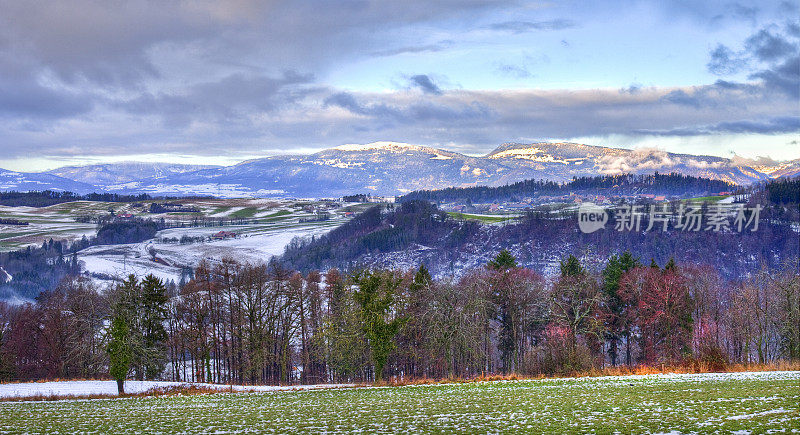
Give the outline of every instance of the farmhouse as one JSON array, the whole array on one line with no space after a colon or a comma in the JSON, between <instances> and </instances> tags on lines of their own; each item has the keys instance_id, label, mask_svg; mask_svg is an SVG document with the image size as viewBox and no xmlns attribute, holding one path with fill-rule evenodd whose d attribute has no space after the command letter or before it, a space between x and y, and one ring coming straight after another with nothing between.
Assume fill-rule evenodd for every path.
<instances>
[{"instance_id":1,"label":"farmhouse","mask_svg":"<svg viewBox=\"0 0 800 435\"><path fill-rule=\"evenodd\" d=\"M238 235L234 232L222 231L220 231L211 236L213 239L218 240L224 240L230 238L234 238Z\"/></svg>"}]
</instances>

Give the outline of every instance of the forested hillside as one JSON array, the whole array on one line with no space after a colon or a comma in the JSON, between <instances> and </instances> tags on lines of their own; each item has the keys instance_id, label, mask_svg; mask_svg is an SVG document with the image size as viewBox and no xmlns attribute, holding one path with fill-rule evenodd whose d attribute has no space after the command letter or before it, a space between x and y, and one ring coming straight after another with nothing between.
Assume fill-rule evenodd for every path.
<instances>
[{"instance_id":1,"label":"forested hillside","mask_svg":"<svg viewBox=\"0 0 800 435\"><path fill-rule=\"evenodd\" d=\"M313 240L296 240L287 249L282 261L288 267L304 270L334 267L349 270L362 266L385 267L412 267L425 263L436 276L460 275L467 270L485 262L502 249L509 249L524 266L545 274L554 274L559 258L571 254L590 261L599 261L620 250L629 250L640 258L653 259L662 264L672 257L679 257L690 263L711 265L726 278L735 279L749 275L764 267L777 267L788 260L797 261L800 244L798 205L789 188L795 181L773 181L750 192L751 202L742 206L754 206L756 200L763 208L760 212L760 225L757 231L737 231L735 227L719 231L708 230L690 231L675 230L661 231L659 226L645 232L646 223L639 231L618 231L614 229L615 215L612 209L607 229L588 234L579 231L576 212L549 213L545 211L531 212L517 220L503 225L489 225L469 220L459 220L447 217L433 205L418 201L409 201L393 208L376 207L326 236ZM682 202L668 204L674 227ZM700 211L708 216L714 213L715 205L706 203ZM782 202L772 202L771 197Z\"/></svg>"},{"instance_id":2,"label":"forested hillside","mask_svg":"<svg viewBox=\"0 0 800 435\"><path fill-rule=\"evenodd\" d=\"M19 206L40 207L44 207L69 202L82 200L87 201L116 202L138 202L153 199L150 195L145 194L129 195L124 195L113 193L92 193L81 195L70 192L45 190L41 191L19 192L15 191L0 192L0 205L15 207Z\"/></svg>"},{"instance_id":3,"label":"forested hillside","mask_svg":"<svg viewBox=\"0 0 800 435\"><path fill-rule=\"evenodd\" d=\"M128 221L118 222L110 221L99 225L96 237L85 237L72 243L51 239L40 247L30 246L16 251L0 252L0 300L10 299L33 300L41 294L51 292L65 276L80 274L80 266L74 253L93 245L134 243L153 238L158 230L165 228L165 222L145 219L133 219Z\"/></svg>"},{"instance_id":4,"label":"forested hillside","mask_svg":"<svg viewBox=\"0 0 800 435\"><path fill-rule=\"evenodd\" d=\"M482 186L461 188L450 188L439 190L422 190L409 193L401 197L399 201L423 200L436 203L448 202L477 203L519 201L525 198L534 198L541 195L556 196L573 193L612 196L618 196L636 194L646 194L676 196L701 196L736 190L737 186L721 180L714 180L673 173L667 175L657 173L649 175L636 175L628 174L575 178L566 184L545 180L528 180L497 187Z\"/></svg>"}]
</instances>

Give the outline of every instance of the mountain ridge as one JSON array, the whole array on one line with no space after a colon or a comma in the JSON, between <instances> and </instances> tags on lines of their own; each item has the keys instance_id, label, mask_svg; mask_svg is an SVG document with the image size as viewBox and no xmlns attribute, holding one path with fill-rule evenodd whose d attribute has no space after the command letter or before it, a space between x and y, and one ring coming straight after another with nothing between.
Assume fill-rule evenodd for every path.
<instances>
[{"instance_id":1,"label":"mountain ridge","mask_svg":"<svg viewBox=\"0 0 800 435\"><path fill-rule=\"evenodd\" d=\"M58 189L70 190L57 186L59 179L79 193L94 191L128 194L145 193L156 195L211 195L223 197L272 196L297 197L335 197L356 193L370 193L374 195L395 196L416 190L429 190L449 187L496 186L528 179L537 179L564 182L576 177L617 174L675 173L725 181L743 185L780 176L791 176L800 173L800 159L758 167L763 170L724 157L671 153L657 149L625 149L566 142L504 143L482 156L473 156L449 150L400 142L384 141L365 144L346 144L309 154L278 155L252 159L228 166L132 162L63 167L42 173L16 173L44 183L15 183L0 176L0 190L17 190L39 186L53 186ZM41 177L46 175L54 177L48 185Z\"/></svg>"}]
</instances>

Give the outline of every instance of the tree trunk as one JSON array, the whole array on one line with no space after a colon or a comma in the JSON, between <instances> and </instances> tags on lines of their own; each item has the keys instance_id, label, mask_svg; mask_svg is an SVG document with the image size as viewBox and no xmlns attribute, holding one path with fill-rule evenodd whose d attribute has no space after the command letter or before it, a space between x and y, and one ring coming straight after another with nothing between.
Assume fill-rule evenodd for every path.
<instances>
[{"instance_id":1,"label":"tree trunk","mask_svg":"<svg viewBox=\"0 0 800 435\"><path fill-rule=\"evenodd\" d=\"M124 379L118 379L116 380L118 392L119 395L123 395L124 393Z\"/></svg>"}]
</instances>

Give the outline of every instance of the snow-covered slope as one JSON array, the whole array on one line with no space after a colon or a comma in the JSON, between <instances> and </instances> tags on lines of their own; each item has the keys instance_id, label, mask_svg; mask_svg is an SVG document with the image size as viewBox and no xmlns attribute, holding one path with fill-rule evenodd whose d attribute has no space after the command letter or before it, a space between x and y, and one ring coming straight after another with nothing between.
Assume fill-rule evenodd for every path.
<instances>
[{"instance_id":1,"label":"snow-covered slope","mask_svg":"<svg viewBox=\"0 0 800 435\"><path fill-rule=\"evenodd\" d=\"M125 163L61 168L46 174L15 174L30 181L4 182L0 173L0 190L40 190L52 186L48 184L36 184L36 180L60 180L71 179L62 182L61 189L82 192L88 190L124 193L148 193L156 195L209 195L221 197L272 196L297 197L332 197L356 193L370 193L378 195L399 195L413 190L484 185L495 186L527 179L566 181L574 177L624 173L674 172L743 184L747 184L774 176L796 174L800 169L798 161L781 163L781 167L760 170L749 166L735 164L732 160L718 157L668 153L657 149L632 150L571 143L504 144L484 156L475 157L441 149L395 142L376 142L368 144L347 144L308 155L289 155L260 158L225 167L190 166L154 163Z\"/></svg>"},{"instance_id":2,"label":"snow-covered slope","mask_svg":"<svg viewBox=\"0 0 800 435\"><path fill-rule=\"evenodd\" d=\"M165 163L130 162L89 165L85 166L66 166L47 172L51 174L88 184L103 186L121 184L147 179L162 179L177 174L218 167L211 165L189 165Z\"/></svg>"},{"instance_id":3,"label":"snow-covered slope","mask_svg":"<svg viewBox=\"0 0 800 435\"><path fill-rule=\"evenodd\" d=\"M41 191L45 190L64 191L68 191L76 193L90 193L98 189L91 185L55 175L46 173L25 173L0 169L0 191Z\"/></svg>"},{"instance_id":4,"label":"snow-covered slope","mask_svg":"<svg viewBox=\"0 0 800 435\"><path fill-rule=\"evenodd\" d=\"M541 177L561 181L577 176L606 175L624 173L642 174L655 172L668 173L672 172L713 179L718 179L738 184L746 184L770 177L750 166L736 165L729 159L718 157L668 153L657 149L640 149L632 150L602 147L571 143L534 143L532 144L504 144L485 156L516 169L533 168L550 176Z\"/></svg>"},{"instance_id":5,"label":"snow-covered slope","mask_svg":"<svg viewBox=\"0 0 800 435\"><path fill-rule=\"evenodd\" d=\"M504 144L485 156L475 157L436 148L393 142L377 142L363 145L344 145L309 155L277 156L251 160L229 167L215 168L173 175L164 179L150 179L123 186L113 186L114 190L142 190L157 193L208 193L220 196L275 195L306 197L325 197L356 193L371 193L381 195L399 195L414 190L483 185L496 186L530 178L565 181L575 176L588 176L619 173L675 172L745 184L769 177L749 167L733 165L730 160L716 157L673 154L658 150L629 150L568 143Z\"/></svg>"}]
</instances>

